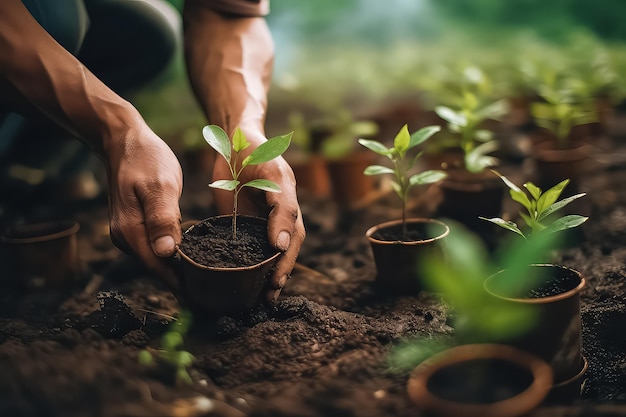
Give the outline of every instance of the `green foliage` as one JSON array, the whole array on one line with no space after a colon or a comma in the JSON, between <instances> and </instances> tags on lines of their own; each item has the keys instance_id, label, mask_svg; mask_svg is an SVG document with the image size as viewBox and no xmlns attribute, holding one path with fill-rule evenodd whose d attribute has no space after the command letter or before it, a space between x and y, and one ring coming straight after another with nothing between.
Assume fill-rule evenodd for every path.
<instances>
[{"instance_id":1,"label":"green foliage","mask_svg":"<svg viewBox=\"0 0 626 417\"><path fill-rule=\"evenodd\" d=\"M191 313L185 310L181 312L177 319L170 323L167 331L163 336L161 340L161 345L157 352L160 359L166 363L173 366L175 370L176 385L189 385L193 383L187 369L192 365L194 358L192 354L184 349L184 337L187 333L191 324ZM138 360L141 365L148 366L153 363L153 358L151 353L147 350L143 350L139 352Z\"/></svg>"},{"instance_id":2,"label":"green foliage","mask_svg":"<svg viewBox=\"0 0 626 417\"><path fill-rule=\"evenodd\" d=\"M408 151L425 142L436 133L440 131L440 126L429 126L422 128L413 134L409 134L407 125L404 125L394 139L393 147L388 148L383 144L375 140L359 139L359 143L377 154L388 158L392 164L392 168L380 165L372 165L366 168L364 172L365 175L376 175L391 174L394 178L392 185L393 189L402 201L402 210L403 232L406 237L406 203L409 191L413 186L423 184L430 184L445 178L446 172L435 170L429 170L411 175L409 175L409 171L413 168L416 162L423 152L420 152L413 157L409 157Z\"/></svg>"},{"instance_id":3,"label":"green foliage","mask_svg":"<svg viewBox=\"0 0 626 417\"><path fill-rule=\"evenodd\" d=\"M255 188L267 192L281 192L280 187L272 181L265 179L255 179L242 184L239 180L242 171L248 166L261 164L273 160L286 151L291 141L292 133L274 137L261 144L240 162L241 152L248 148L250 144L241 129L237 128L233 134L232 145L227 135L221 127L214 125L209 125L204 127L202 132L206 142L222 156L228 164L232 179L215 181L208 185L215 188L234 192L233 205L233 239L236 239L236 224L238 196L243 187Z\"/></svg>"},{"instance_id":4,"label":"green foliage","mask_svg":"<svg viewBox=\"0 0 626 417\"><path fill-rule=\"evenodd\" d=\"M508 111L508 106L505 100L493 100L491 85L483 71L473 65L465 68L456 89L457 93L448 99L449 104L435 107L436 114L446 121L448 129L458 138L458 145L464 154L464 166L470 172L477 173L482 171L486 168L497 164L497 160L488 154L497 149L498 145L494 139L492 131L484 128L485 120L500 120Z\"/></svg>"},{"instance_id":5,"label":"green foliage","mask_svg":"<svg viewBox=\"0 0 626 417\"><path fill-rule=\"evenodd\" d=\"M492 342L506 341L530 330L538 318L536 310L523 303L504 303L484 290L484 283L487 278L495 273L506 274L503 278L503 291L514 291L522 287L538 285L544 277L529 274L529 265L541 260L545 251L554 245L556 238L554 234L542 234L532 238L532 245L525 240L518 240L491 257L481 239L463 226L450 220L445 221L451 228L451 232L441 243L444 255L427 258L422 264L422 274L429 289L441 295L446 303L451 307L452 326L455 330L456 339L426 339L422 337L399 344L391 351L390 360L393 370L412 367L433 354L459 343Z\"/></svg>"},{"instance_id":6,"label":"green foliage","mask_svg":"<svg viewBox=\"0 0 626 417\"><path fill-rule=\"evenodd\" d=\"M552 233L576 227L587 221L588 217L577 215L567 215L553 220L551 215L562 209L573 201L586 195L584 192L562 199L558 200L569 181L568 178L544 192L531 182L527 182L523 185L527 192L521 189L505 177L494 171L499 176L509 189L509 194L514 201L520 204L526 209L526 213L520 212L521 217L530 231L525 233L512 221L507 221L501 218L479 218L493 223L503 228L513 232L527 239L532 235Z\"/></svg>"}]
</instances>

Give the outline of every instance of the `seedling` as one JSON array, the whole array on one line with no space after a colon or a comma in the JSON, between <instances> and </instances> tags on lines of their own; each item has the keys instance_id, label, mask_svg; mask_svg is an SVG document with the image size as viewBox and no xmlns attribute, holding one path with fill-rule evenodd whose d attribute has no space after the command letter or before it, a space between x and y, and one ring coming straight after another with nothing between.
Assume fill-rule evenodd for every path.
<instances>
[{"instance_id":1,"label":"seedling","mask_svg":"<svg viewBox=\"0 0 626 417\"><path fill-rule=\"evenodd\" d=\"M488 154L498 149L498 143L494 140L492 131L482 127L486 120L498 120L508 112L508 106L505 100L492 101L489 91L483 88L485 78L484 73L475 67L467 67L463 73L468 82L462 84L457 100L448 106L438 106L434 109L438 116L445 120L450 131L459 136L459 146L464 154L464 165L466 170L473 173L482 172L486 167L497 165L497 160Z\"/></svg>"},{"instance_id":2,"label":"seedling","mask_svg":"<svg viewBox=\"0 0 626 417\"><path fill-rule=\"evenodd\" d=\"M522 186L526 189L526 193L504 176L494 171L493 172L501 178L508 188L512 199L520 204L526 209L527 213L519 212L521 217L530 231L525 233L520 229L516 223L499 218L479 218L493 223L503 228L518 234L526 239L541 232L550 233L564 230L576 227L587 221L588 217L577 215L567 215L550 221L550 215L560 210L573 201L586 195L586 193L581 193L562 199L558 200L570 180L566 179L544 192L531 182L527 182Z\"/></svg>"},{"instance_id":3,"label":"seedling","mask_svg":"<svg viewBox=\"0 0 626 417\"><path fill-rule=\"evenodd\" d=\"M406 216L406 204L408 197L409 190L414 186L420 184L430 184L438 181L446 177L446 173L439 170L428 170L409 176L409 171L413 168L423 151L411 158L408 155L408 151L418 145L423 143L440 130L440 126L427 126L410 135L408 129L407 125L404 125L394 139L393 147L389 148L376 140L359 139L359 143L374 152L389 159L394 164L392 168L380 165L370 165L364 171L364 175L376 175L389 174L393 175L394 179L391 184L394 190L402 202L402 219L403 237L405 240L407 235Z\"/></svg>"},{"instance_id":4,"label":"seedling","mask_svg":"<svg viewBox=\"0 0 626 417\"><path fill-rule=\"evenodd\" d=\"M267 179L254 179L242 184L239 180L242 171L248 166L256 165L270 161L284 153L289 146L293 132L283 135L274 137L261 144L248 155L240 161L242 152L251 145L240 128L236 128L231 142L223 129L216 125L206 125L202 132L207 143L225 159L229 167L231 179L220 179L209 184L210 187L233 192L233 216L232 228L233 240L236 240L236 230L238 207L238 196L243 187L249 187L268 192L281 192L280 187L272 181Z\"/></svg>"},{"instance_id":5,"label":"seedling","mask_svg":"<svg viewBox=\"0 0 626 417\"><path fill-rule=\"evenodd\" d=\"M159 358L171 365L175 368L175 374L176 384L180 385L184 384L189 385L193 383L187 369L192 363L195 357L189 352L184 349L184 338L191 324L191 314L187 311L182 311L178 318L169 325L168 330L162 337L160 349L158 350ZM139 363L146 366L153 363L153 355L147 350L142 350L139 354Z\"/></svg>"}]
</instances>

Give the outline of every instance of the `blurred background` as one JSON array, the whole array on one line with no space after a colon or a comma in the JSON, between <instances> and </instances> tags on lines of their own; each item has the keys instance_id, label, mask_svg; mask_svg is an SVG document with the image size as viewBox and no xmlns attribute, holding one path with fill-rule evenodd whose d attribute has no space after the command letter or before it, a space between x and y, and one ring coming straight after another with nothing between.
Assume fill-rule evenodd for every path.
<instances>
[{"instance_id":1,"label":"blurred background","mask_svg":"<svg viewBox=\"0 0 626 417\"><path fill-rule=\"evenodd\" d=\"M626 13L626 2L619 0L508 0L341 0L318 0L314 1L271 0L271 13L267 18L276 46L276 63L267 119L268 136L296 127L295 113L307 120L334 115L347 110L355 117L368 117L392 108L400 101L426 109L444 100L445 94L469 66L479 67L489 84L490 94L507 97L524 95L553 68L566 68L577 72L573 75L592 94L609 95L615 106L623 101L623 76L626 72L626 26L621 22ZM204 146L200 133L205 121L194 101L187 84L182 56L178 56L164 76L131 98L152 127L177 151L183 152L195 146ZM181 9L183 0L169 0L176 8Z\"/></svg>"}]
</instances>

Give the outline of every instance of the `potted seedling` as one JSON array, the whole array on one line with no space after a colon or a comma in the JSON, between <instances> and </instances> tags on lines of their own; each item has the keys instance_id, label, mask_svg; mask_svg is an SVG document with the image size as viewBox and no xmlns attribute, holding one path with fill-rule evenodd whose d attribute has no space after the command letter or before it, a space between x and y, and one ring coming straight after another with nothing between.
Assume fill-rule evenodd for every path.
<instances>
[{"instance_id":1,"label":"potted seedling","mask_svg":"<svg viewBox=\"0 0 626 417\"><path fill-rule=\"evenodd\" d=\"M540 261L526 266L527 275L524 280L515 279L506 268L485 280L485 288L489 294L506 304L522 306L534 310L539 318L534 326L523 335L506 341L534 353L545 360L551 365L554 372L556 392L570 393L580 389L581 378L586 369L586 361L583 357L581 348L582 342L580 303L580 293L585 284L585 280L579 272L563 266ZM585 195L581 193L559 200L569 180L565 180L544 192L530 181L524 184L525 192L504 176L499 175L508 188L511 198L525 209L520 215L526 225L527 231L523 231L515 222L497 218L482 218L518 235L524 244L532 246L538 237L575 228L587 221L588 217L577 215L567 215L555 218L556 214L569 204Z\"/></svg>"},{"instance_id":2,"label":"potted seedling","mask_svg":"<svg viewBox=\"0 0 626 417\"><path fill-rule=\"evenodd\" d=\"M494 137L494 129L489 123L498 120L508 113L508 103L504 100L493 100L490 95L484 94L477 86L483 73L475 67L466 68L467 77L477 81L466 83L455 104L435 107L435 111L447 124L448 130L457 141L454 156L445 160L442 165L448 174L447 178L440 184L442 199L437 212L439 216L456 220L478 232L483 228L476 220L479 214L490 213L495 216L500 213L503 195L502 185L485 169L498 164L497 159L491 155L499 146Z\"/></svg>"},{"instance_id":3,"label":"potted seedling","mask_svg":"<svg viewBox=\"0 0 626 417\"><path fill-rule=\"evenodd\" d=\"M521 306L503 304L484 291L483 284L486 276L492 274L496 267L481 239L462 225L451 225L452 231L442 243L445 257L427 258L422 266L426 287L441 296L450 307L450 323L454 330L452 337L429 339L422 336L402 342L392 350L390 360L393 371L411 370L407 387L409 397L417 406L430 414L446 416L518 416L525 415L544 400L552 385L552 372L550 366L537 356L514 347L493 342L501 338L519 335L536 324L537 318L532 311ZM549 244L554 235L545 235L533 246L519 244L500 255L499 262L523 279L524 270L518 266L523 262L533 262Z\"/></svg>"},{"instance_id":4,"label":"potted seedling","mask_svg":"<svg viewBox=\"0 0 626 417\"><path fill-rule=\"evenodd\" d=\"M413 293L422 289L418 265L423 257L439 251L438 242L448 234L450 228L444 223L435 219L407 218L407 202L411 188L417 185L436 183L447 176L443 171L429 170L409 175L421 153L411 156L408 151L423 143L440 130L438 126L425 127L410 135L406 124L394 138L393 146L388 148L380 142L367 139L359 139L359 143L380 156L387 157L392 166L372 165L365 169L364 174L368 176L377 175L391 175L393 179L391 185L402 202L402 218L376 225L367 230L366 235L371 245L377 269L377 284L391 293L404 294Z\"/></svg>"},{"instance_id":5,"label":"potted seedling","mask_svg":"<svg viewBox=\"0 0 626 417\"><path fill-rule=\"evenodd\" d=\"M577 92L576 86L580 81L575 82L563 71L547 71L538 82L537 91L539 100L531 104L531 112L538 127L533 134L533 144L531 150L531 155L535 163L537 175L536 181L539 186L546 187L564 178L569 178L572 182L572 188L575 188L588 160L591 149L588 139L591 124L598 121L598 114L595 105L590 97L581 97Z\"/></svg>"},{"instance_id":6,"label":"potted seedling","mask_svg":"<svg viewBox=\"0 0 626 417\"><path fill-rule=\"evenodd\" d=\"M260 178L243 183L239 179L244 169L249 166L265 163L279 156L289 147L292 133L274 137L261 144L244 158L240 153L251 145L238 127L233 134L232 145L227 135L219 126L209 125L204 128L202 132L206 142L226 160L230 169L231 178L214 180L209 187L233 192L233 210L231 215L210 217L192 226L184 232L178 252L183 261L182 281L181 286L185 302L190 308L213 315L237 312L254 306L266 281L266 276L277 260L279 252L268 243L267 236L267 220L251 216L238 215L238 196L243 188L247 187L269 192L280 192L279 186L270 180Z\"/></svg>"}]
</instances>

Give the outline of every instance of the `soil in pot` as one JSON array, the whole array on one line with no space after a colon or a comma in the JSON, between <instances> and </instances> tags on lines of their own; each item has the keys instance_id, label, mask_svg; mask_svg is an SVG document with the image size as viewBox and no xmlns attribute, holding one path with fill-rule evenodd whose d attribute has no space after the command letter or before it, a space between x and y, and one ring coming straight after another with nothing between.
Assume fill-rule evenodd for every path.
<instances>
[{"instance_id":1,"label":"soil in pot","mask_svg":"<svg viewBox=\"0 0 626 417\"><path fill-rule=\"evenodd\" d=\"M237 216L237 226L236 239L233 239L231 216L222 216L207 219L199 223L184 234L179 248L190 258L202 265L221 268L233 268L251 266L259 263L276 254L276 250L268 243L266 224L264 220L241 216Z\"/></svg>"}]
</instances>

